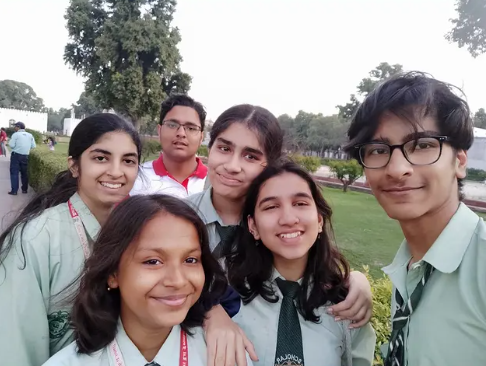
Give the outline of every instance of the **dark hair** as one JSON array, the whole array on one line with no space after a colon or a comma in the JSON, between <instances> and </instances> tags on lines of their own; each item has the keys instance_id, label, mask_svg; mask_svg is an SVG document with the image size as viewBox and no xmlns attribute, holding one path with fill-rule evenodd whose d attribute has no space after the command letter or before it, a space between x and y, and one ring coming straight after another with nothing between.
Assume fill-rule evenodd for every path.
<instances>
[{"instance_id":1,"label":"dark hair","mask_svg":"<svg viewBox=\"0 0 486 366\"><path fill-rule=\"evenodd\" d=\"M5 131L7 130L3 127L1 127L2 132L3 131Z\"/></svg>"},{"instance_id":2,"label":"dark hair","mask_svg":"<svg viewBox=\"0 0 486 366\"><path fill-rule=\"evenodd\" d=\"M16 219L0 236L0 264L8 253L13 244L16 231L20 228L21 239L26 224L30 221L37 217L45 210L66 202L78 190L78 179L74 177L69 169L57 174L51 188L45 192L37 194L22 211ZM68 151L68 155L77 163L85 150L98 141L101 137L107 133L119 131L127 133L137 147L137 152L140 160L141 154L141 141L139 136L133 125L115 114L107 113L98 113L90 116L81 121L74 130L70 140ZM22 253L24 256L24 269L25 267L25 256L22 249Z\"/></svg>"},{"instance_id":3,"label":"dark hair","mask_svg":"<svg viewBox=\"0 0 486 366\"><path fill-rule=\"evenodd\" d=\"M414 71L395 75L381 84L367 96L354 115L348 131L349 142L345 148L345 151L362 163L360 159L358 150L353 146L370 141L378 128L380 119L384 113L391 113L409 122L416 132L423 118L430 116L436 119L441 134L452 138L450 145L457 150L468 150L474 141L473 124L469 107L466 101L453 92L463 93L460 89L450 84L440 81L425 73ZM460 191L462 187L462 179L457 179Z\"/></svg>"},{"instance_id":4,"label":"dark hair","mask_svg":"<svg viewBox=\"0 0 486 366\"><path fill-rule=\"evenodd\" d=\"M115 338L120 310L120 294L118 290L107 291L108 277L117 271L122 255L127 249L138 237L146 224L158 214L162 212L181 218L192 224L197 231L202 251L201 260L205 275L205 284L200 298L191 308L181 326L185 331L189 332L191 327L202 325L207 311L223 294L227 286L226 278L220 266L210 252L208 234L204 224L197 214L188 204L181 200L167 195L137 195L129 198L118 205L114 210L101 230L98 238L94 244L93 252L86 262L81 279L79 290L75 299L71 317L74 328L74 336L80 353L90 354L106 346Z\"/></svg>"},{"instance_id":5,"label":"dark hair","mask_svg":"<svg viewBox=\"0 0 486 366\"><path fill-rule=\"evenodd\" d=\"M304 273L301 292L299 296L299 311L306 320L318 322L319 318L314 311L328 302L337 303L343 300L348 292L347 283L349 275L349 266L344 257L333 243L333 231L331 221L332 210L322 196L321 191L310 175L298 165L288 160L284 160L267 167L252 183L247 194L243 210L243 218L254 217L255 209L261 188L265 182L284 173L294 174L306 181L312 194L318 212L323 218L323 230L310 250ZM241 296L245 304L251 302L256 296L261 295L266 301L274 303L278 301L278 298L270 286L266 283L271 277L273 270L273 253L263 245L256 245L255 241L249 230L247 222L243 219L244 233L236 243L231 252L225 255L229 281L231 285Z\"/></svg>"},{"instance_id":6,"label":"dark hair","mask_svg":"<svg viewBox=\"0 0 486 366\"><path fill-rule=\"evenodd\" d=\"M256 132L263 147L268 162L275 161L281 157L283 144L283 132L277 118L269 111L265 108L248 104L242 104L231 107L222 113L213 124L210 134L210 141L208 147L211 148L218 136L227 129L234 123L244 123L252 130Z\"/></svg>"},{"instance_id":7,"label":"dark hair","mask_svg":"<svg viewBox=\"0 0 486 366\"><path fill-rule=\"evenodd\" d=\"M201 126L201 130L203 131L205 127L206 113L204 106L187 95L175 93L171 95L167 99L162 102L161 107L160 117L159 124L162 124L167 114L170 110L176 106L183 106L193 108L198 114Z\"/></svg>"}]
</instances>

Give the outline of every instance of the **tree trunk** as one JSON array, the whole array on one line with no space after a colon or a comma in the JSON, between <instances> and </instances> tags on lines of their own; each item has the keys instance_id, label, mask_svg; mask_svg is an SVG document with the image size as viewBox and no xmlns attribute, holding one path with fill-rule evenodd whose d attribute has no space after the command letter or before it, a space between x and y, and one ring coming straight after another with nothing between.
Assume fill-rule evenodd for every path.
<instances>
[{"instance_id":1,"label":"tree trunk","mask_svg":"<svg viewBox=\"0 0 486 366\"><path fill-rule=\"evenodd\" d=\"M348 189L348 184L347 183L343 183L343 192L345 192L346 193Z\"/></svg>"}]
</instances>

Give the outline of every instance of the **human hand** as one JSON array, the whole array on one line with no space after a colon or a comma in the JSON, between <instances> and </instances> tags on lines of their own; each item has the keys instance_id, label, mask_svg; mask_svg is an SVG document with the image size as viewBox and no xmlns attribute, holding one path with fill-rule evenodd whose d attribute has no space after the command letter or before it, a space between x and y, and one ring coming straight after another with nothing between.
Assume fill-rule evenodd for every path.
<instances>
[{"instance_id":1,"label":"human hand","mask_svg":"<svg viewBox=\"0 0 486 366\"><path fill-rule=\"evenodd\" d=\"M349 292L345 300L328 308L328 313L335 316L336 321L347 319L352 321L350 328L359 328L366 324L370 321L372 314L372 306L373 308L371 287L365 275L357 271L350 272L349 285Z\"/></svg>"},{"instance_id":2,"label":"human hand","mask_svg":"<svg viewBox=\"0 0 486 366\"><path fill-rule=\"evenodd\" d=\"M207 319L204 324L204 329L206 333L206 339L208 355L208 359L207 366L239 366L247 366L246 351L253 361L259 361L253 345L246 336L239 326L234 322L231 319L220 305L216 305L208 313Z\"/></svg>"}]
</instances>

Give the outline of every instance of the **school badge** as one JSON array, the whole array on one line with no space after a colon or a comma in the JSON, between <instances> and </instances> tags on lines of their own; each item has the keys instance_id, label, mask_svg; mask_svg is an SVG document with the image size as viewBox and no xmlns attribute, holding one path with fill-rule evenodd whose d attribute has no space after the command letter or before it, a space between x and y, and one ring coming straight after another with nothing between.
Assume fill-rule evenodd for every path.
<instances>
[{"instance_id":1,"label":"school badge","mask_svg":"<svg viewBox=\"0 0 486 366\"><path fill-rule=\"evenodd\" d=\"M50 339L59 339L65 335L69 327L69 313L65 311L58 311L48 315L48 321L49 327Z\"/></svg>"}]
</instances>

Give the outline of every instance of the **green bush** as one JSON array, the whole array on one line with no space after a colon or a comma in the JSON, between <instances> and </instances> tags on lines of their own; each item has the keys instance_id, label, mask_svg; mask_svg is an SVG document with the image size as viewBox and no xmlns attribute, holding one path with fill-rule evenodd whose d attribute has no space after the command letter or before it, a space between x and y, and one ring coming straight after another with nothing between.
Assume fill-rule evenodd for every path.
<instances>
[{"instance_id":1,"label":"green bush","mask_svg":"<svg viewBox=\"0 0 486 366\"><path fill-rule=\"evenodd\" d=\"M204 145L202 145L198 148L197 153L197 155L200 156L208 157L209 153L209 151L208 146Z\"/></svg>"},{"instance_id":2,"label":"green bush","mask_svg":"<svg viewBox=\"0 0 486 366\"><path fill-rule=\"evenodd\" d=\"M142 160L143 162L147 160L149 156L159 153L160 153L161 149L161 146L159 141L154 139L144 139L142 143Z\"/></svg>"},{"instance_id":3,"label":"green bush","mask_svg":"<svg viewBox=\"0 0 486 366\"><path fill-rule=\"evenodd\" d=\"M321 165L321 160L319 157L315 157L305 156L294 154L295 155L290 155L289 158L301 166L310 173L314 173L318 170Z\"/></svg>"},{"instance_id":4,"label":"green bush","mask_svg":"<svg viewBox=\"0 0 486 366\"><path fill-rule=\"evenodd\" d=\"M361 165L354 159L350 160L346 160L330 162L328 166L331 170L336 176L343 184L343 191L346 192L349 185L352 185L357 179L363 175L363 170Z\"/></svg>"},{"instance_id":5,"label":"green bush","mask_svg":"<svg viewBox=\"0 0 486 366\"><path fill-rule=\"evenodd\" d=\"M48 150L40 149L34 149L30 151L28 168L29 180L29 185L37 192L41 192L45 191L51 187L57 174L62 171L67 169L67 160L66 156L60 154L56 154Z\"/></svg>"},{"instance_id":6,"label":"green bush","mask_svg":"<svg viewBox=\"0 0 486 366\"><path fill-rule=\"evenodd\" d=\"M468 180L482 182L486 180L486 171L478 169L470 168L467 169L467 174L466 179Z\"/></svg>"},{"instance_id":7,"label":"green bush","mask_svg":"<svg viewBox=\"0 0 486 366\"><path fill-rule=\"evenodd\" d=\"M26 132L28 132L32 134L37 145L38 144L42 144L44 139L43 136L43 134L37 131L29 129L26 129ZM8 137L9 137L10 139L14 132L15 134L15 129L12 127L8 127L10 128L6 128L6 132Z\"/></svg>"},{"instance_id":8,"label":"green bush","mask_svg":"<svg viewBox=\"0 0 486 366\"><path fill-rule=\"evenodd\" d=\"M321 158L321 164L324 165L329 166L330 163L341 161L342 160L337 159L325 158Z\"/></svg>"},{"instance_id":9,"label":"green bush","mask_svg":"<svg viewBox=\"0 0 486 366\"><path fill-rule=\"evenodd\" d=\"M381 357L380 347L383 343L387 343L389 339L391 328L391 306L392 284L389 278L385 276L378 278L374 278L369 275L369 266L364 266L364 271L370 283L373 297L373 316L371 320L371 324L376 333L377 339L375 349L375 358L374 365L383 365L383 361Z\"/></svg>"}]
</instances>

